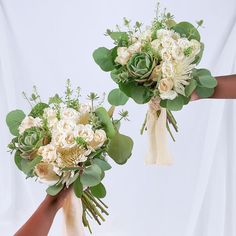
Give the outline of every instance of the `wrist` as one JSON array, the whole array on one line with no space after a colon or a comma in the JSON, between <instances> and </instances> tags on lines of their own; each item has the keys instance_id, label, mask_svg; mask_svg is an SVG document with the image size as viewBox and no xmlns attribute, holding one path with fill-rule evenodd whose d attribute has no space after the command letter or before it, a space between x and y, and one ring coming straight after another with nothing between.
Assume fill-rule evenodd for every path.
<instances>
[{"instance_id":1,"label":"wrist","mask_svg":"<svg viewBox=\"0 0 236 236\"><path fill-rule=\"evenodd\" d=\"M60 209L57 198L56 196L47 195L44 200L45 204L52 210L56 212Z\"/></svg>"}]
</instances>

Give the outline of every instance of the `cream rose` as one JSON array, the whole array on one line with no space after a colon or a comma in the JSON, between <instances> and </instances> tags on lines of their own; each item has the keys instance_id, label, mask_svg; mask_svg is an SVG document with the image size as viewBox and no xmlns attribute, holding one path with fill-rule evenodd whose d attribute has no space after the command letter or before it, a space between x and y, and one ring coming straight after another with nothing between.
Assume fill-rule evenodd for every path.
<instances>
[{"instance_id":1,"label":"cream rose","mask_svg":"<svg viewBox=\"0 0 236 236\"><path fill-rule=\"evenodd\" d=\"M153 49L158 52L161 48L161 43L159 39L156 39L152 41L151 44L152 49Z\"/></svg>"},{"instance_id":2,"label":"cream rose","mask_svg":"<svg viewBox=\"0 0 236 236\"><path fill-rule=\"evenodd\" d=\"M162 71L162 65L157 65L153 70L150 76L150 80L157 81L161 79Z\"/></svg>"},{"instance_id":3,"label":"cream rose","mask_svg":"<svg viewBox=\"0 0 236 236\"><path fill-rule=\"evenodd\" d=\"M168 78L163 78L165 79L161 79L159 84L158 87L159 92L162 93L168 92L173 89L174 84L172 80Z\"/></svg>"},{"instance_id":4,"label":"cream rose","mask_svg":"<svg viewBox=\"0 0 236 236\"><path fill-rule=\"evenodd\" d=\"M192 49L192 53L193 55L197 55L200 51L201 49L201 45L197 40L193 39L190 41L190 45Z\"/></svg>"},{"instance_id":5,"label":"cream rose","mask_svg":"<svg viewBox=\"0 0 236 236\"><path fill-rule=\"evenodd\" d=\"M90 142L93 140L94 136L94 131L92 130L92 126L88 124L86 125L81 124L77 126L76 135L76 137L80 137L84 139L85 141L89 143Z\"/></svg>"},{"instance_id":6,"label":"cream rose","mask_svg":"<svg viewBox=\"0 0 236 236\"><path fill-rule=\"evenodd\" d=\"M119 47L117 50L117 56L115 60L115 62L116 62L122 65L126 65L129 60L131 56L131 54L128 49L127 47Z\"/></svg>"},{"instance_id":7,"label":"cream rose","mask_svg":"<svg viewBox=\"0 0 236 236\"><path fill-rule=\"evenodd\" d=\"M94 134L94 137L91 143L90 142L90 146L94 149L96 149L102 147L104 143L107 139L107 137L105 131L101 129L97 130L96 130Z\"/></svg>"},{"instance_id":8,"label":"cream rose","mask_svg":"<svg viewBox=\"0 0 236 236\"><path fill-rule=\"evenodd\" d=\"M183 60L185 56L182 48L178 46L174 46L171 51L172 55L172 56L175 60L179 61Z\"/></svg>"},{"instance_id":9,"label":"cream rose","mask_svg":"<svg viewBox=\"0 0 236 236\"><path fill-rule=\"evenodd\" d=\"M142 45L140 41L137 41L137 42L130 46L129 45L128 51L132 54L142 51L141 50Z\"/></svg>"},{"instance_id":10,"label":"cream rose","mask_svg":"<svg viewBox=\"0 0 236 236\"><path fill-rule=\"evenodd\" d=\"M42 125L42 121L41 119L37 117L38 118L31 117L33 116L26 116L21 123L18 129L20 134L23 134L25 130L33 127L41 127Z\"/></svg>"},{"instance_id":11,"label":"cream rose","mask_svg":"<svg viewBox=\"0 0 236 236\"><path fill-rule=\"evenodd\" d=\"M59 179L59 178L53 170L53 166L52 164L44 163L40 163L36 165L35 169L35 173L38 177L40 182L45 183L49 185L53 185L57 183Z\"/></svg>"},{"instance_id":12,"label":"cream rose","mask_svg":"<svg viewBox=\"0 0 236 236\"><path fill-rule=\"evenodd\" d=\"M152 37L152 33L151 29L148 29L142 33L139 38L139 40L144 41L151 41Z\"/></svg>"},{"instance_id":13,"label":"cream rose","mask_svg":"<svg viewBox=\"0 0 236 236\"><path fill-rule=\"evenodd\" d=\"M85 124L84 125L89 123L91 108L91 106L87 104L81 104L79 110L80 115L79 119L79 123L81 124Z\"/></svg>"},{"instance_id":14,"label":"cream rose","mask_svg":"<svg viewBox=\"0 0 236 236\"><path fill-rule=\"evenodd\" d=\"M79 120L79 111L78 113L75 109L71 108L62 108L60 111L60 115L61 119L70 120L74 120L72 121L78 122Z\"/></svg>"}]
</instances>

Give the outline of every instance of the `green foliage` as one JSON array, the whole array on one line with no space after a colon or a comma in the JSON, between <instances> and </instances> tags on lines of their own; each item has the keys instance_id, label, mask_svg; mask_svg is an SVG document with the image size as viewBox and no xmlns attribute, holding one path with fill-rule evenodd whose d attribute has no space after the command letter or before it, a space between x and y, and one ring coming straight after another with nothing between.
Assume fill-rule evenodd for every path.
<instances>
[{"instance_id":1,"label":"green foliage","mask_svg":"<svg viewBox=\"0 0 236 236\"><path fill-rule=\"evenodd\" d=\"M91 160L91 163L98 165L103 171L106 171L111 169L112 168L110 164L106 161L98 158L95 158Z\"/></svg>"},{"instance_id":2,"label":"green foliage","mask_svg":"<svg viewBox=\"0 0 236 236\"><path fill-rule=\"evenodd\" d=\"M119 86L120 90L124 92L127 96L132 98L136 103L140 104L144 104L150 101L150 100L153 95L153 93L150 88L139 85L135 82L129 82L127 83L120 83Z\"/></svg>"},{"instance_id":3,"label":"green foliage","mask_svg":"<svg viewBox=\"0 0 236 236\"><path fill-rule=\"evenodd\" d=\"M198 31L191 23L187 22L181 22L177 24L173 27L172 28L173 30L181 35L181 37L185 37L189 39L189 40L194 39L200 42L200 35Z\"/></svg>"},{"instance_id":4,"label":"green foliage","mask_svg":"<svg viewBox=\"0 0 236 236\"><path fill-rule=\"evenodd\" d=\"M22 121L25 117L25 115L23 111L21 110L15 110L10 112L9 112L6 118L6 122L9 129L12 135L17 136L19 135L19 133L18 129Z\"/></svg>"},{"instance_id":5,"label":"green foliage","mask_svg":"<svg viewBox=\"0 0 236 236\"><path fill-rule=\"evenodd\" d=\"M115 69L111 71L111 77L114 82L118 83L123 82L127 82L129 79L129 71L128 73L127 68L122 66L122 67Z\"/></svg>"},{"instance_id":6,"label":"green foliage","mask_svg":"<svg viewBox=\"0 0 236 236\"><path fill-rule=\"evenodd\" d=\"M130 157L132 153L133 146L133 142L131 138L127 136L123 135L119 133L116 133L116 134L111 140L108 147L108 155L118 164L125 164Z\"/></svg>"},{"instance_id":7,"label":"green foliage","mask_svg":"<svg viewBox=\"0 0 236 236\"><path fill-rule=\"evenodd\" d=\"M198 65L200 62L202 58L204 50L204 44L203 43L199 43L201 44L201 48L199 53L197 54L193 63L194 64Z\"/></svg>"},{"instance_id":8,"label":"green foliage","mask_svg":"<svg viewBox=\"0 0 236 236\"><path fill-rule=\"evenodd\" d=\"M129 39L129 35L125 32L110 32L109 35L115 42L116 45L121 46L128 46Z\"/></svg>"},{"instance_id":9,"label":"green foliage","mask_svg":"<svg viewBox=\"0 0 236 236\"><path fill-rule=\"evenodd\" d=\"M104 198L106 195L106 191L105 186L101 183L95 186L90 188L92 195L96 197L97 198Z\"/></svg>"},{"instance_id":10,"label":"green foliage","mask_svg":"<svg viewBox=\"0 0 236 236\"><path fill-rule=\"evenodd\" d=\"M160 103L161 106L166 108L171 111L177 111L181 110L185 102L184 97L185 96L179 95L173 100L162 100Z\"/></svg>"},{"instance_id":11,"label":"green foliage","mask_svg":"<svg viewBox=\"0 0 236 236\"><path fill-rule=\"evenodd\" d=\"M102 170L98 165L94 164L91 165L85 168L80 178L80 180L84 187L85 186L90 187L98 185L101 181L104 176L104 172Z\"/></svg>"},{"instance_id":12,"label":"green foliage","mask_svg":"<svg viewBox=\"0 0 236 236\"><path fill-rule=\"evenodd\" d=\"M199 85L196 89L196 91L197 95L203 98L207 98L212 96L214 93L214 88L208 88L200 86Z\"/></svg>"},{"instance_id":13,"label":"green foliage","mask_svg":"<svg viewBox=\"0 0 236 236\"><path fill-rule=\"evenodd\" d=\"M55 96L49 98L49 104L55 104L53 105L58 104L59 104L63 102L61 98L58 94L53 95Z\"/></svg>"},{"instance_id":14,"label":"green foliage","mask_svg":"<svg viewBox=\"0 0 236 236\"><path fill-rule=\"evenodd\" d=\"M103 71L107 71L105 72L111 71L116 68L115 67L112 52L112 50L110 50L104 47L101 47L97 49L93 52L93 57L95 61L100 67Z\"/></svg>"},{"instance_id":15,"label":"green foliage","mask_svg":"<svg viewBox=\"0 0 236 236\"><path fill-rule=\"evenodd\" d=\"M126 104L129 98L128 97L125 93L124 93L118 88L113 90L109 93L108 97L108 101L110 104L115 106L124 105Z\"/></svg>"},{"instance_id":16,"label":"green foliage","mask_svg":"<svg viewBox=\"0 0 236 236\"><path fill-rule=\"evenodd\" d=\"M205 69L197 69L196 75L197 75L200 85L207 88L215 88L217 85L217 81L211 74L209 70Z\"/></svg>"},{"instance_id":17,"label":"green foliage","mask_svg":"<svg viewBox=\"0 0 236 236\"><path fill-rule=\"evenodd\" d=\"M195 89L196 89L197 85L197 83L195 79L191 79L189 83L189 85L187 85L185 89L185 93L187 97L191 96Z\"/></svg>"},{"instance_id":18,"label":"green foliage","mask_svg":"<svg viewBox=\"0 0 236 236\"><path fill-rule=\"evenodd\" d=\"M73 185L73 189L75 194L78 198L81 198L83 193L83 186L80 180L80 178L78 178L74 181Z\"/></svg>"},{"instance_id":19,"label":"green foliage","mask_svg":"<svg viewBox=\"0 0 236 236\"><path fill-rule=\"evenodd\" d=\"M108 113L105 109L106 108L100 107L97 109L96 109L95 113L96 115L99 119L104 127L105 130L108 137L111 138L116 134L116 131L114 127L110 117Z\"/></svg>"},{"instance_id":20,"label":"green foliage","mask_svg":"<svg viewBox=\"0 0 236 236\"><path fill-rule=\"evenodd\" d=\"M56 196L59 192L61 192L64 187L64 186L61 182L60 184L56 184L47 188L46 192L50 195L52 196Z\"/></svg>"},{"instance_id":21,"label":"green foliage","mask_svg":"<svg viewBox=\"0 0 236 236\"><path fill-rule=\"evenodd\" d=\"M39 102L41 103L36 104L32 109L29 115L35 118L38 117L42 117L44 112L44 109L49 107L49 105L45 103Z\"/></svg>"}]
</instances>

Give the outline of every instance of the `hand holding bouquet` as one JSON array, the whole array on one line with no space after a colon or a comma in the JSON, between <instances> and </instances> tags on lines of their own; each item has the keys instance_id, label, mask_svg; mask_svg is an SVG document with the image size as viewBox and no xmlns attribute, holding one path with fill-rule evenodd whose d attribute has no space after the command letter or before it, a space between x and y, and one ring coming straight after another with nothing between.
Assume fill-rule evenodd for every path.
<instances>
[{"instance_id":1,"label":"hand holding bouquet","mask_svg":"<svg viewBox=\"0 0 236 236\"><path fill-rule=\"evenodd\" d=\"M170 123L177 132L177 125L171 111L177 111L182 109L184 105L188 104L194 91L201 97L210 97L214 92L217 82L206 68L197 69L196 67L201 60L204 48L198 29L204 23L201 21L197 22L197 28L188 22L175 22L172 14L164 12L160 16L157 9L157 15L150 26L143 30L142 23L136 22L134 26L131 26L131 22L124 17L124 25L127 30L122 30L118 25L116 31L107 30L107 34L113 41L115 45L112 49L102 47L95 50L93 56L95 61L103 71L111 72L111 78L117 83L119 88L111 91L108 98L110 103L114 105L123 105L127 102L129 97L139 104L149 103L149 110L143 126L142 131L147 128L149 135L149 141L151 152L147 161L149 163L166 164L170 163L170 157L166 150L165 135L165 126L170 133L173 139L169 125ZM154 123L155 119L159 120Z\"/></svg>"},{"instance_id":2,"label":"hand holding bouquet","mask_svg":"<svg viewBox=\"0 0 236 236\"><path fill-rule=\"evenodd\" d=\"M114 107L107 111L98 101L99 97L95 93L91 93L88 97L90 104L81 103L79 99L80 93L78 88L75 97L71 88L70 81L68 81L64 99L57 94L49 99L48 103L43 103L35 88L34 92L29 99L24 92L25 98L29 101L31 108L30 114L26 115L22 110L14 110L7 115L6 121L10 131L14 137L9 145L10 151L15 152L14 156L17 167L29 178L35 177L38 181L48 184L47 194L56 195L65 187L73 186L74 194L82 200L83 214L83 224L91 230L88 220L88 216L94 219L99 223L105 220L103 214L108 215L107 206L100 200L106 196L106 190L102 182L106 171L111 168L106 156L110 156L117 164L125 164L131 155L133 144L132 139L120 133L119 128L122 119L127 119L128 112L124 111L120 113L120 119L113 119Z\"/></svg>"}]
</instances>

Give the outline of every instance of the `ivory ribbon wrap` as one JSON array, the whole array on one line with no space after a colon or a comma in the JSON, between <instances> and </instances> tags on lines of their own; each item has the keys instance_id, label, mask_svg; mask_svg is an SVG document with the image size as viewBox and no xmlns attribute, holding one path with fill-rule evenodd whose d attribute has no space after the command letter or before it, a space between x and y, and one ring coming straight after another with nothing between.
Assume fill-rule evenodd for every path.
<instances>
[{"instance_id":1,"label":"ivory ribbon wrap","mask_svg":"<svg viewBox=\"0 0 236 236\"><path fill-rule=\"evenodd\" d=\"M147 121L146 125L148 136L148 152L145 160L146 164L167 165L172 164L172 159L168 149L166 133L167 133L166 125L167 119L167 113L165 108L160 107L159 100L155 99L152 99L149 103L149 107L147 115ZM159 118L157 115L158 110L160 113Z\"/></svg>"},{"instance_id":2,"label":"ivory ribbon wrap","mask_svg":"<svg viewBox=\"0 0 236 236\"><path fill-rule=\"evenodd\" d=\"M81 200L76 197L73 191L72 190L70 194L67 198L63 206L64 220L64 236L84 236L84 230L82 221L82 217L83 209Z\"/></svg>"}]
</instances>

